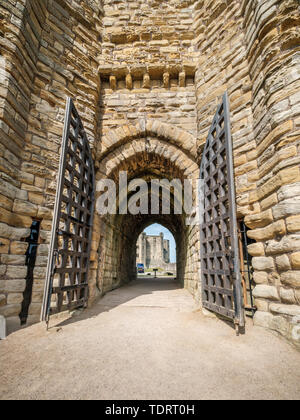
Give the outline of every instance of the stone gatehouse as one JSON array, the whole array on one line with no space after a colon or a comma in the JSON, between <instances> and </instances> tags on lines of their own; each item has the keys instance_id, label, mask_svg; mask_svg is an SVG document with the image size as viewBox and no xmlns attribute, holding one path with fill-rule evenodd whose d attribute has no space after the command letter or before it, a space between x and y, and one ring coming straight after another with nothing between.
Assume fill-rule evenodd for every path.
<instances>
[{"instance_id":1,"label":"stone gatehouse","mask_svg":"<svg viewBox=\"0 0 300 420\"><path fill-rule=\"evenodd\" d=\"M256 311L254 319L256 324L276 331L296 344L300 340L293 332L300 314L300 71L299 0L48 0L6 0L0 2L0 251L0 313L10 320L18 320L27 292L28 322L39 320L43 298L64 121L66 98L72 97L82 120L92 151L96 181L106 177L117 181L120 170L128 172L130 179L155 177L162 178L197 179L203 150L213 117L225 91L229 95L236 195L237 219L247 227L248 251L252 262ZM104 293L121 285L132 278L136 260L136 243L140 234L152 223L160 223L172 232L177 244L177 274L179 279L201 305L201 260L199 227L186 227L183 215L137 216L116 214L103 218L94 213L89 275L89 300L91 304ZM33 290L25 288L31 277Z\"/></svg>"}]
</instances>

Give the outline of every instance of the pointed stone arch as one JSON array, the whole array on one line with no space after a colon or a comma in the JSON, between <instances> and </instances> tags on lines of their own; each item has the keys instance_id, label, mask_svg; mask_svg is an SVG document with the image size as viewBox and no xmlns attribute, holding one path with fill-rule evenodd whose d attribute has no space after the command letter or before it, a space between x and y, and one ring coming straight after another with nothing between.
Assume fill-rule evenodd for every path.
<instances>
[{"instance_id":1,"label":"pointed stone arch","mask_svg":"<svg viewBox=\"0 0 300 420\"><path fill-rule=\"evenodd\" d=\"M169 144L175 146L181 150L192 159L196 159L197 155L196 148L196 139L193 135L186 131L178 128L166 123L156 120L147 120L149 121L140 120L140 122L135 125L124 125L116 129L111 130L104 134L96 150L96 159L98 161L103 159L122 145L132 142L133 140L152 137L160 139Z\"/></svg>"}]
</instances>

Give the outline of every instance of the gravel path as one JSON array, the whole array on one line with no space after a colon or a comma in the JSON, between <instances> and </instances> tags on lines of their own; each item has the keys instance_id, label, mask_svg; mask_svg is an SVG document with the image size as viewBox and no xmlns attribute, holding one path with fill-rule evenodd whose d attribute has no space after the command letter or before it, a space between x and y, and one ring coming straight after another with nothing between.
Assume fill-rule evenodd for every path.
<instances>
[{"instance_id":1,"label":"gravel path","mask_svg":"<svg viewBox=\"0 0 300 420\"><path fill-rule=\"evenodd\" d=\"M0 399L172 399L300 399L300 354L277 336L248 324L246 335L236 337L233 329L221 320L206 318L196 310L193 300L186 290L179 289L173 279L138 279L125 287L108 294L94 307L75 317L52 320L50 329L47 333L43 324L35 325L11 334L5 341L0 342Z\"/></svg>"}]
</instances>

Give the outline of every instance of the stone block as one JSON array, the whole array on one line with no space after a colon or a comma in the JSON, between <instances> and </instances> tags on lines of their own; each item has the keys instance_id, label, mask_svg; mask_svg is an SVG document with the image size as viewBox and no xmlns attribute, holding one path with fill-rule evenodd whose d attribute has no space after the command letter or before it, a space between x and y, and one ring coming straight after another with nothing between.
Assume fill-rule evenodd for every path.
<instances>
[{"instance_id":1,"label":"stone block","mask_svg":"<svg viewBox=\"0 0 300 420\"><path fill-rule=\"evenodd\" d=\"M6 296L2 294L0 296L0 307L5 305L6 303Z\"/></svg>"},{"instance_id":2,"label":"stone block","mask_svg":"<svg viewBox=\"0 0 300 420\"><path fill-rule=\"evenodd\" d=\"M38 250L37 252L38 256L48 256L49 250L49 246L46 244L42 244L38 246Z\"/></svg>"},{"instance_id":3,"label":"stone block","mask_svg":"<svg viewBox=\"0 0 300 420\"><path fill-rule=\"evenodd\" d=\"M255 306L256 306L258 311L264 312L268 312L269 310L269 302L265 300L261 299L255 299Z\"/></svg>"},{"instance_id":4,"label":"stone block","mask_svg":"<svg viewBox=\"0 0 300 420\"><path fill-rule=\"evenodd\" d=\"M42 305L41 303L31 303L30 307L29 308L29 315L39 315L41 313Z\"/></svg>"},{"instance_id":5,"label":"stone block","mask_svg":"<svg viewBox=\"0 0 300 420\"><path fill-rule=\"evenodd\" d=\"M7 267L7 266L2 264L1 266L0 264L0 276L3 276L5 274Z\"/></svg>"},{"instance_id":6,"label":"stone block","mask_svg":"<svg viewBox=\"0 0 300 420\"><path fill-rule=\"evenodd\" d=\"M8 239L0 238L0 254L7 254L9 251L10 244L10 240Z\"/></svg>"},{"instance_id":7,"label":"stone block","mask_svg":"<svg viewBox=\"0 0 300 420\"><path fill-rule=\"evenodd\" d=\"M264 244L262 243L253 243L255 244L248 245L248 251L251 256L256 257L263 256L265 255Z\"/></svg>"},{"instance_id":8,"label":"stone block","mask_svg":"<svg viewBox=\"0 0 300 420\"><path fill-rule=\"evenodd\" d=\"M294 304L296 303L295 293L293 289L288 289L281 287L280 290L280 296L281 300L283 303Z\"/></svg>"},{"instance_id":9,"label":"stone block","mask_svg":"<svg viewBox=\"0 0 300 420\"><path fill-rule=\"evenodd\" d=\"M278 194L278 200L281 202L288 199L295 197L299 197L300 195L300 182L299 182L292 184L283 186L279 189Z\"/></svg>"},{"instance_id":10,"label":"stone block","mask_svg":"<svg viewBox=\"0 0 300 420\"><path fill-rule=\"evenodd\" d=\"M272 212L273 210L273 215L275 220L281 219L289 216L293 216L299 214L300 214L300 197L293 197L295 198L288 199L281 202L273 207Z\"/></svg>"},{"instance_id":11,"label":"stone block","mask_svg":"<svg viewBox=\"0 0 300 420\"><path fill-rule=\"evenodd\" d=\"M270 324L270 328L280 333L284 336L287 336L289 329L289 320L288 320L283 316L274 316Z\"/></svg>"},{"instance_id":12,"label":"stone block","mask_svg":"<svg viewBox=\"0 0 300 420\"><path fill-rule=\"evenodd\" d=\"M28 237L30 233L30 229L26 228L15 228L3 223L0 223L0 237L6 238L12 240L19 240L23 238L27 238Z\"/></svg>"},{"instance_id":13,"label":"stone block","mask_svg":"<svg viewBox=\"0 0 300 420\"><path fill-rule=\"evenodd\" d=\"M273 217L272 212L270 209L261 213L247 216L245 218L245 224L251 229L261 228L266 226L273 222Z\"/></svg>"},{"instance_id":14,"label":"stone block","mask_svg":"<svg viewBox=\"0 0 300 420\"><path fill-rule=\"evenodd\" d=\"M27 242L13 241L10 246L11 253L14 255L25 255L28 247L28 243Z\"/></svg>"},{"instance_id":15,"label":"stone block","mask_svg":"<svg viewBox=\"0 0 300 420\"><path fill-rule=\"evenodd\" d=\"M300 235L293 234L295 235L290 235L285 237L280 240L271 240L267 241L266 246L266 254L274 255L275 254L281 254L288 253L294 251L298 251L300 248Z\"/></svg>"},{"instance_id":16,"label":"stone block","mask_svg":"<svg viewBox=\"0 0 300 420\"><path fill-rule=\"evenodd\" d=\"M278 201L277 194L275 193L273 194L261 201L261 209L264 210L265 210L274 206L278 203Z\"/></svg>"},{"instance_id":17,"label":"stone block","mask_svg":"<svg viewBox=\"0 0 300 420\"><path fill-rule=\"evenodd\" d=\"M259 242L264 241L271 239L272 239L277 236L281 236L285 235L286 231L286 227L284 221L280 220L264 228L256 229L248 232L248 237L255 240Z\"/></svg>"},{"instance_id":18,"label":"stone block","mask_svg":"<svg viewBox=\"0 0 300 420\"><path fill-rule=\"evenodd\" d=\"M8 305L15 304L19 304L23 302L24 298L22 293L9 293L7 299L7 303Z\"/></svg>"},{"instance_id":19,"label":"stone block","mask_svg":"<svg viewBox=\"0 0 300 420\"><path fill-rule=\"evenodd\" d=\"M253 291L253 296L256 298L261 298L273 300L278 301L280 300L279 297L277 288L273 286L265 285L257 285Z\"/></svg>"},{"instance_id":20,"label":"stone block","mask_svg":"<svg viewBox=\"0 0 300 420\"><path fill-rule=\"evenodd\" d=\"M296 252L296 253L291 254L291 256L290 256L292 268L298 270L296 269L300 269L300 252Z\"/></svg>"},{"instance_id":21,"label":"stone block","mask_svg":"<svg viewBox=\"0 0 300 420\"><path fill-rule=\"evenodd\" d=\"M1 264L12 265L25 265L26 256L24 255L14 255L2 254L1 257Z\"/></svg>"},{"instance_id":22,"label":"stone block","mask_svg":"<svg viewBox=\"0 0 300 420\"><path fill-rule=\"evenodd\" d=\"M276 260L276 265L279 271L287 271L291 269L291 266L289 258L287 255L282 255L277 257L276 256L275 262Z\"/></svg>"},{"instance_id":23,"label":"stone block","mask_svg":"<svg viewBox=\"0 0 300 420\"><path fill-rule=\"evenodd\" d=\"M11 305L7 305L3 307L0 308L0 315L4 316L6 318L10 317L17 316L20 314L21 310L21 304L15 304Z\"/></svg>"},{"instance_id":24,"label":"stone block","mask_svg":"<svg viewBox=\"0 0 300 420\"><path fill-rule=\"evenodd\" d=\"M257 326L265 328L270 328L274 317L271 313L267 312L265 312L257 311L254 316L254 325Z\"/></svg>"},{"instance_id":25,"label":"stone block","mask_svg":"<svg viewBox=\"0 0 300 420\"><path fill-rule=\"evenodd\" d=\"M27 272L27 267L25 266L8 266L6 272L6 276L11 279L22 279L26 278Z\"/></svg>"},{"instance_id":26,"label":"stone block","mask_svg":"<svg viewBox=\"0 0 300 420\"><path fill-rule=\"evenodd\" d=\"M300 215L295 215L297 216L292 216L287 218L286 221L287 228L288 232L292 233L296 232L300 232Z\"/></svg>"},{"instance_id":27,"label":"stone block","mask_svg":"<svg viewBox=\"0 0 300 420\"><path fill-rule=\"evenodd\" d=\"M268 284L268 273L264 272L254 272L253 277L254 282L257 284Z\"/></svg>"},{"instance_id":28,"label":"stone block","mask_svg":"<svg viewBox=\"0 0 300 420\"><path fill-rule=\"evenodd\" d=\"M270 304L270 310L272 313L284 315L292 317L299 316L300 316L300 306L296 305L289 305L277 304L274 303Z\"/></svg>"},{"instance_id":29,"label":"stone block","mask_svg":"<svg viewBox=\"0 0 300 420\"><path fill-rule=\"evenodd\" d=\"M6 321L4 317L5 316L0 315L0 340L4 340L6 337Z\"/></svg>"},{"instance_id":30,"label":"stone block","mask_svg":"<svg viewBox=\"0 0 300 420\"><path fill-rule=\"evenodd\" d=\"M275 268L274 259L271 257L254 257L252 260L252 264L254 269L260 271L270 271L275 270Z\"/></svg>"}]
</instances>

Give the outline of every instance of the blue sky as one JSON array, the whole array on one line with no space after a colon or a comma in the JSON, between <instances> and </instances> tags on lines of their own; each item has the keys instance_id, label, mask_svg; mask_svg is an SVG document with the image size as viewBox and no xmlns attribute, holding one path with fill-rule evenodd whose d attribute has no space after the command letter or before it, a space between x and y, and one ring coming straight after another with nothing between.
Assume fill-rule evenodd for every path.
<instances>
[{"instance_id":1,"label":"blue sky","mask_svg":"<svg viewBox=\"0 0 300 420\"><path fill-rule=\"evenodd\" d=\"M170 255L171 253L170 262L172 263L176 263L176 245L175 240L171 232L166 228L161 225L157 224L153 224L143 231L148 235L159 235L161 232L164 233L164 238L170 240Z\"/></svg>"}]
</instances>

